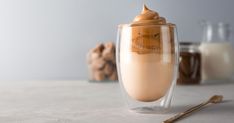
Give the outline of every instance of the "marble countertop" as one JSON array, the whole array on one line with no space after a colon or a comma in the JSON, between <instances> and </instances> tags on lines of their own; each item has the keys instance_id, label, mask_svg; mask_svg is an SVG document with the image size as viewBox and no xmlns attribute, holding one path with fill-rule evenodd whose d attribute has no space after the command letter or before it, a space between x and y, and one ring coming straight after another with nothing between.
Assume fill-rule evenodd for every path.
<instances>
[{"instance_id":1,"label":"marble countertop","mask_svg":"<svg viewBox=\"0 0 234 123\"><path fill-rule=\"evenodd\" d=\"M214 94L220 94L224 96L224 102L219 104L209 106L201 111L195 113L189 117L177 122L182 123L232 123L234 120L234 82L222 82L210 84L205 84L197 86L176 86L175 93L172 102L172 108L170 112L166 114L140 114L128 111L126 107L119 87L118 82L113 82L93 83L86 81L0 81L0 123L121 123L119 122L128 123L160 123L166 119L190 107L200 103L207 99Z\"/></svg>"}]
</instances>

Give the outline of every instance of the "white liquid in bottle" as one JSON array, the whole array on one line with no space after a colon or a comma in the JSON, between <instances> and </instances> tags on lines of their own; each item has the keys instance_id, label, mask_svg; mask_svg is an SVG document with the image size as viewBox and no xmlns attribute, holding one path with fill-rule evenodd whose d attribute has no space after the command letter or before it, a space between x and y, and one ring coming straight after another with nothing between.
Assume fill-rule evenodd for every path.
<instances>
[{"instance_id":1,"label":"white liquid in bottle","mask_svg":"<svg viewBox=\"0 0 234 123\"><path fill-rule=\"evenodd\" d=\"M232 76L234 72L234 49L231 43L222 41L224 42L201 43L200 49L202 54L202 79L205 80L213 80L226 79L230 79Z\"/></svg>"}]
</instances>

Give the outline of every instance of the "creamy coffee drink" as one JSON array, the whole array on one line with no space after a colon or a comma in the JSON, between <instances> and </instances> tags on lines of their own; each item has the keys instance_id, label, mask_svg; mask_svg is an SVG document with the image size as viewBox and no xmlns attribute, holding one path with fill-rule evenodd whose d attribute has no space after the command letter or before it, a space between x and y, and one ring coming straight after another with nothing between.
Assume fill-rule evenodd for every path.
<instances>
[{"instance_id":1,"label":"creamy coffee drink","mask_svg":"<svg viewBox=\"0 0 234 123\"><path fill-rule=\"evenodd\" d=\"M175 67L175 56L174 33L174 24L166 23L166 18L160 17L158 13L151 10L144 6L142 11L140 15L136 16L132 23L127 26L123 26L120 33L121 37L120 54L120 69L123 85L127 93L130 97L139 101L148 102L155 101L163 97L168 91L170 87L173 80Z\"/></svg>"}]
</instances>

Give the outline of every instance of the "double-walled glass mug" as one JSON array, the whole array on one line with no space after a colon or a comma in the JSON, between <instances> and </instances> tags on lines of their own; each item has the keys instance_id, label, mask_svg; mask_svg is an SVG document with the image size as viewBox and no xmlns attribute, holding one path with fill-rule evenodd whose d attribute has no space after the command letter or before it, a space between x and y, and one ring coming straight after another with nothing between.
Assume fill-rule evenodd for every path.
<instances>
[{"instance_id":1,"label":"double-walled glass mug","mask_svg":"<svg viewBox=\"0 0 234 123\"><path fill-rule=\"evenodd\" d=\"M173 93L173 89L176 83L177 78L178 64L178 43L177 39L176 28L174 24L158 25L144 25L132 26L127 24L123 24L118 26L118 31L116 52L117 62L118 75L122 92L130 109L136 112L145 113L164 113L169 110Z\"/></svg>"}]
</instances>

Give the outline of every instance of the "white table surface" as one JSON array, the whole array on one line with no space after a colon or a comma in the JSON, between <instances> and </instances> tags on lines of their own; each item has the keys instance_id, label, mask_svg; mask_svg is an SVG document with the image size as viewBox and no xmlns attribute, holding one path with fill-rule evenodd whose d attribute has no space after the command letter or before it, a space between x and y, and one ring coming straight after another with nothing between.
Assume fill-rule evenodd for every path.
<instances>
[{"instance_id":1,"label":"white table surface","mask_svg":"<svg viewBox=\"0 0 234 123\"><path fill-rule=\"evenodd\" d=\"M225 101L220 104L210 106L198 112L183 120L179 121L179 123L234 123L234 82L226 83L205 84L198 86L177 86L175 92L172 104L174 106L169 114L140 114L128 111L125 105L117 82L93 83L85 81L9 81L0 81L0 123L159 123L175 114L201 102L208 99L211 96L215 94L223 94Z\"/></svg>"}]
</instances>

